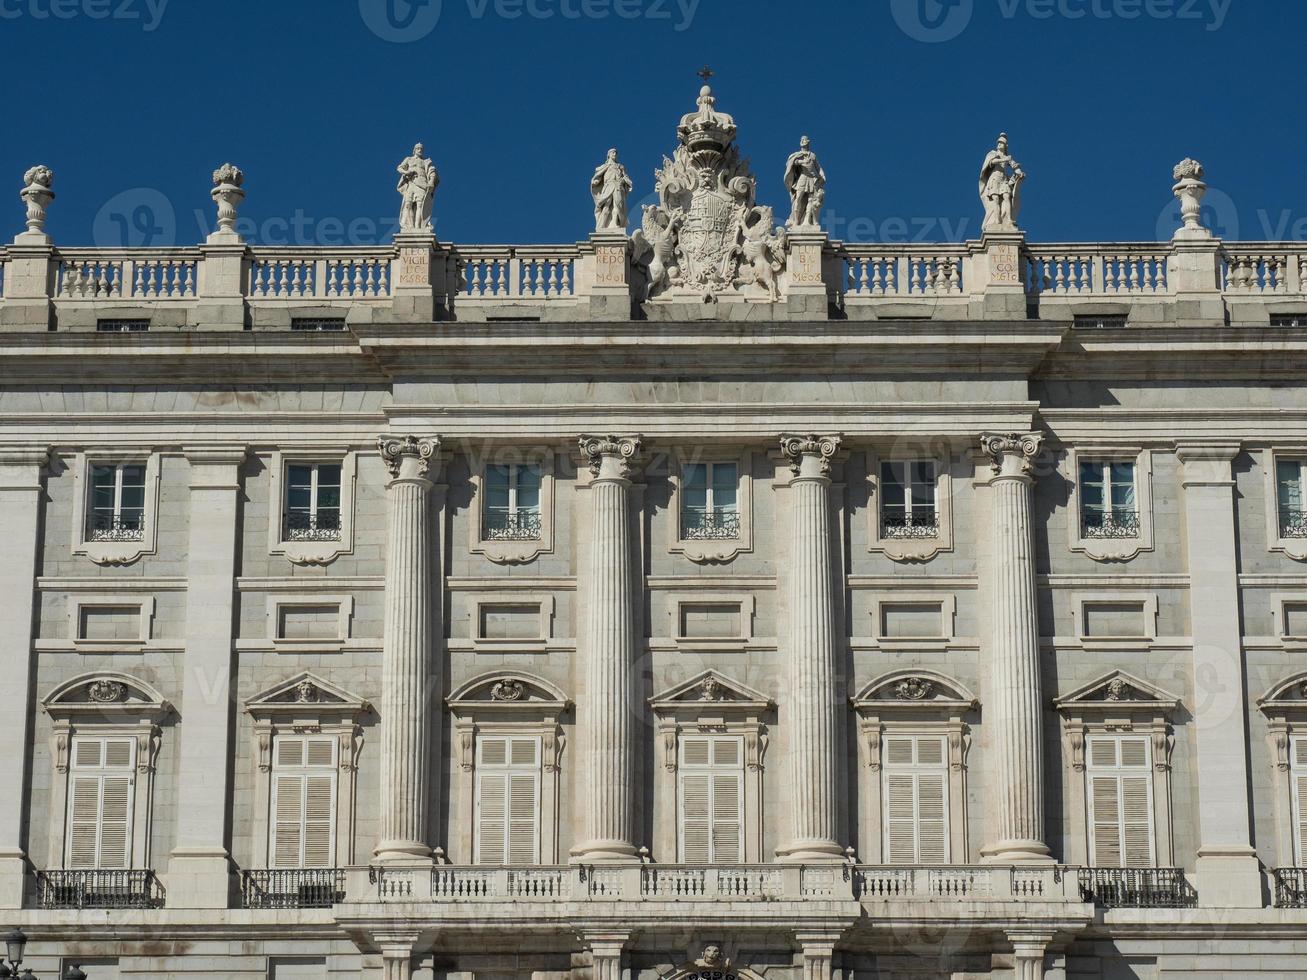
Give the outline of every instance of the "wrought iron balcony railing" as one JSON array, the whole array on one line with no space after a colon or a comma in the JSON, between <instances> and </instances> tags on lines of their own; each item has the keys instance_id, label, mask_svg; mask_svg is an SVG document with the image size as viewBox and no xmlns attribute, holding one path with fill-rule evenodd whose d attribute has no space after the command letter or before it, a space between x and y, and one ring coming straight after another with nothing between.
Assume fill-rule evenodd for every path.
<instances>
[{"instance_id":1,"label":"wrought iron balcony railing","mask_svg":"<svg viewBox=\"0 0 1307 980\"><path fill-rule=\"evenodd\" d=\"M1197 895L1186 880L1182 869L1172 868L1082 868L1079 872L1080 891L1084 900L1105 908L1186 908L1195 906Z\"/></svg>"},{"instance_id":2,"label":"wrought iron balcony railing","mask_svg":"<svg viewBox=\"0 0 1307 980\"><path fill-rule=\"evenodd\" d=\"M93 514L91 520L87 539L94 542L126 542L143 540L144 522L144 514L126 515Z\"/></svg>"},{"instance_id":3,"label":"wrought iron balcony railing","mask_svg":"<svg viewBox=\"0 0 1307 980\"><path fill-rule=\"evenodd\" d=\"M35 872L38 907L42 909L151 909L163 907L165 892L152 870L121 870L97 869L93 870L61 870L41 871Z\"/></svg>"},{"instance_id":4,"label":"wrought iron balcony railing","mask_svg":"<svg viewBox=\"0 0 1307 980\"><path fill-rule=\"evenodd\" d=\"M709 510L686 510L683 514L683 536L685 540L734 540L739 538L741 529L740 516L737 510L719 509Z\"/></svg>"},{"instance_id":5,"label":"wrought iron balcony railing","mask_svg":"<svg viewBox=\"0 0 1307 980\"><path fill-rule=\"evenodd\" d=\"M346 884L346 872L342 869L266 869L241 871L241 887L243 907L249 909L318 909L329 908L344 901Z\"/></svg>"},{"instance_id":6,"label":"wrought iron balcony railing","mask_svg":"<svg viewBox=\"0 0 1307 980\"><path fill-rule=\"evenodd\" d=\"M924 511L919 509L909 513L882 513L882 536L886 539L933 539L939 537L940 530L938 514L934 510Z\"/></svg>"},{"instance_id":7,"label":"wrought iron balcony railing","mask_svg":"<svg viewBox=\"0 0 1307 980\"><path fill-rule=\"evenodd\" d=\"M1140 518L1137 511L1118 509L1106 512L1085 512L1082 517L1084 537L1094 539L1125 539L1138 538L1140 531Z\"/></svg>"},{"instance_id":8,"label":"wrought iron balcony railing","mask_svg":"<svg viewBox=\"0 0 1307 980\"><path fill-rule=\"evenodd\" d=\"M1274 900L1276 908L1307 909L1307 868L1278 868L1273 870L1274 886Z\"/></svg>"},{"instance_id":9,"label":"wrought iron balcony railing","mask_svg":"<svg viewBox=\"0 0 1307 980\"><path fill-rule=\"evenodd\" d=\"M513 512L501 511L489 512L484 515L483 528L485 540L494 541L531 541L540 540L542 533L542 520L539 511L520 510Z\"/></svg>"},{"instance_id":10,"label":"wrought iron balcony railing","mask_svg":"<svg viewBox=\"0 0 1307 980\"><path fill-rule=\"evenodd\" d=\"M1307 511L1299 510L1280 510L1280 538L1300 539L1307 538Z\"/></svg>"},{"instance_id":11,"label":"wrought iron balcony railing","mask_svg":"<svg viewBox=\"0 0 1307 980\"><path fill-rule=\"evenodd\" d=\"M340 516L338 512L332 512L312 514L305 512L291 512L286 516L285 540L306 542L323 541L339 541L341 537Z\"/></svg>"}]
</instances>

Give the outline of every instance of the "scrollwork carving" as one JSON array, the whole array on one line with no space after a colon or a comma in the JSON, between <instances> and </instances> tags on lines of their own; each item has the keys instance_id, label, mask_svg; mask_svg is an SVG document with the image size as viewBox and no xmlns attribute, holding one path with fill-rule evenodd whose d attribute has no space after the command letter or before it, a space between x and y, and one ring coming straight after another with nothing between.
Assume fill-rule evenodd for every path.
<instances>
[{"instance_id":1,"label":"scrollwork carving","mask_svg":"<svg viewBox=\"0 0 1307 980\"><path fill-rule=\"evenodd\" d=\"M579 441L580 453L587 464L592 475L598 479L604 472L603 462L608 459L615 463L615 477L623 479L628 478L632 471L634 462L642 450L642 439L638 436L580 436Z\"/></svg>"},{"instance_id":2,"label":"scrollwork carving","mask_svg":"<svg viewBox=\"0 0 1307 980\"><path fill-rule=\"evenodd\" d=\"M416 460L416 476L425 477L429 469L429 461L440 446L439 438L421 438L411 435L402 438L380 437L378 441L378 449L389 474L396 479L400 477L405 459Z\"/></svg>"},{"instance_id":3,"label":"scrollwork carving","mask_svg":"<svg viewBox=\"0 0 1307 980\"><path fill-rule=\"evenodd\" d=\"M786 435L781 438L781 451L789 461L792 473L796 476L801 475L803 468L802 464L805 457L812 457L817 460L820 476L830 476L831 461L840 447L841 437L837 435L811 435Z\"/></svg>"}]
</instances>

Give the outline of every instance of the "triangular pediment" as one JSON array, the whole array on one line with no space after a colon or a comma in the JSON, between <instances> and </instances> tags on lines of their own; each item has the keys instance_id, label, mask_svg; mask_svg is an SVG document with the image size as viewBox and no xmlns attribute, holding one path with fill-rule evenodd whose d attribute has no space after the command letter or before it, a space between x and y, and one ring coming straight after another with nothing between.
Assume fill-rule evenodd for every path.
<instances>
[{"instance_id":1,"label":"triangular pediment","mask_svg":"<svg viewBox=\"0 0 1307 980\"><path fill-rule=\"evenodd\" d=\"M560 708L570 703L568 697L556 684L544 678L528 673L497 671L493 673L481 675L457 687L447 700L451 707L462 705L493 705L499 707L508 707L530 705L550 706Z\"/></svg>"},{"instance_id":2,"label":"triangular pediment","mask_svg":"<svg viewBox=\"0 0 1307 980\"><path fill-rule=\"evenodd\" d=\"M361 713L369 708L369 702L310 672L302 672L280 683L247 701L245 710L252 714L271 711L282 712L291 710L320 711L325 710Z\"/></svg>"},{"instance_id":3,"label":"triangular pediment","mask_svg":"<svg viewBox=\"0 0 1307 980\"><path fill-rule=\"evenodd\" d=\"M715 670L708 669L650 699L650 703L657 709L678 706L718 704L760 708L770 707L773 702L767 695L743 683L728 677Z\"/></svg>"},{"instance_id":4,"label":"triangular pediment","mask_svg":"<svg viewBox=\"0 0 1307 980\"><path fill-rule=\"evenodd\" d=\"M1124 671L1116 670L1087 684L1056 700L1055 704L1060 708L1094 706L1101 707L1137 705L1148 705L1173 709L1179 706L1179 697Z\"/></svg>"},{"instance_id":5,"label":"triangular pediment","mask_svg":"<svg viewBox=\"0 0 1307 980\"><path fill-rule=\"evenodd\" d=\"M931 670L908 668L881 675L865 685L853 700L855 706L864 708L878 706L910 707L914 705L933 705L939 707L975 707L978 702L974 694L960 682L946 675Z\"/></svg>"}]
</instances>

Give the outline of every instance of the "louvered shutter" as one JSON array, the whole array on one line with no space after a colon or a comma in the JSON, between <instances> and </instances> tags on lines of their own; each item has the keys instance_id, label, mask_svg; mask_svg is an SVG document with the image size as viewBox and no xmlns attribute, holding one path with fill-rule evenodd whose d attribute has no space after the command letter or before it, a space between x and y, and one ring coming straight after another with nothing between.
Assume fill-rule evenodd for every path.
<instances>
[{"instance_id":1,"label":"louvered shutter","mask_svg":"<svg viewBox=\"0 0 1307 980\"><path fill-rule=\"evenodd\" d=\"M272 830L271 855L273 868L331 868L335 863L335 834L337 793L336 758L337 742L332 738L278 736L275 745L272 800Z\"/></svg>"},{"instance_id":2,"label":"louvered shutter","mask_svg":"<svg viewBox=\"0 0 1307 980\"><path fill-rule=\"evenodd\" d=\"M133 834L135 739L98 736L74 738L72 749L73 763L69 777L69 798L67 824L66 865L72 869L126 869L131 867Z\"/></svg>"},{"instance_id":3,"label":"louvered shutter","mask_svg":"<svg viewBox=\"0 0 1307 980\"><path fill-rule=\"evenodd\" d=\"M679 846L681 862L693 864L719 864L740 863L743 859L744 814L743 740L735 736L712 737L693 736L681 739L678 801L680 821Z\"/></svg>"},{"instance_id":4,"label":"louvered shutter","mask_svg":"<svg viewBox=\"0 0 1307 980\"><path fill-rule=\"evenodd\" d=\"M884 851L889 862L895 864L946 864L950 859L947 752L945 738L934 736L888 736L883 744Z\"/></svg>"},{"instance_id":5,"label":"louvered shutter","mask_svg":"<svg viewBox=\"0 0 1307 980\"><path fill-rule=\"evenodd\" d=\"M1295 861L1298 867L1307 866L1307 737L1293 738L1291 754L1291 776L1293 785L1292 802L1296 852Z\"/></svg>"},{"instance_id":6,"label":"louvered shutter","mask_svg":"<svg viewBox=\"0 0 1307 980\"><path fill-rule=\"evenodd\" d=\"M1087 772L1086 776L1090 810L1091 864L1100 867L1152 867L1155 862L1154 824L1150 744L1146 737L1128 736L1094 736L1089 739Z\"/></svg>"},{"instance_id":7,"label":"louvered shutter","mask_svg":"<svg viewBox=\"0 0 1307 980\"><path fill-rule=\"evenodd\" d=\"M540 739L533 737L484 737L478 739L477 750L475 861L479 864L529 865L539 863L540 819Z\"/></svg>"}]
</instances>

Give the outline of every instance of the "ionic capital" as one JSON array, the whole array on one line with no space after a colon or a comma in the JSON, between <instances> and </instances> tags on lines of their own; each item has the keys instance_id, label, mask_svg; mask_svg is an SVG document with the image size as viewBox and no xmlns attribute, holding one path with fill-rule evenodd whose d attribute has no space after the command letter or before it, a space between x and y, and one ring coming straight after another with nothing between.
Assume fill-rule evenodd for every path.
<instances>
[{"instance_id":1,"label":"ionic capital","mask_svg":"<svg viewBox=\"0 0 1307 980\"><path fill-rule=\"evenodd\" d=\"M583 460L587 463L591 473L596 479L609 480L626 480L630 477L634 462L642 450L642 437L638 435L622 436L615 435L599 436L582 435L579 439L579 447Z\"/></svg>"},{"instance_id":2,"label":"ionic capital","mask_svg":"<svg viewBox=\"0 0 1307 980\"><path fill-rule=\"evenodd\" d=\"M990 458L990 466L997 478L1029 480L1033 472L1033 464L1042 447L1043 435L1038 433L1014 434L985 433L981 437L982 450Z\"/></svg>"},{"instance_id":3,"label":"ionic capital","mask_svg":"<svg viewBox=\"0 0 1307 980\"><path fill-rule=\"evenodd\" d=\"M830 462L839 449L842 437L838 435L810 435L782 435L780 443L781 451L789 461L791 470L796 477L803 479L828 478L830 474Z\"/></svg>"},{"instance_id":4,"label":"ionic capital","mask_svg":"<svg viewBox=\"0 0 1307 980\"><path fill-rule=\"evenodd\" d=\"M407 479L424 479L428 472L430 459L440 447L440 440L436 438L421 438L411 435L402 438L382 436L378 440L378 448L384 464L394 480Z\"/></svg>"}]
</instances>

